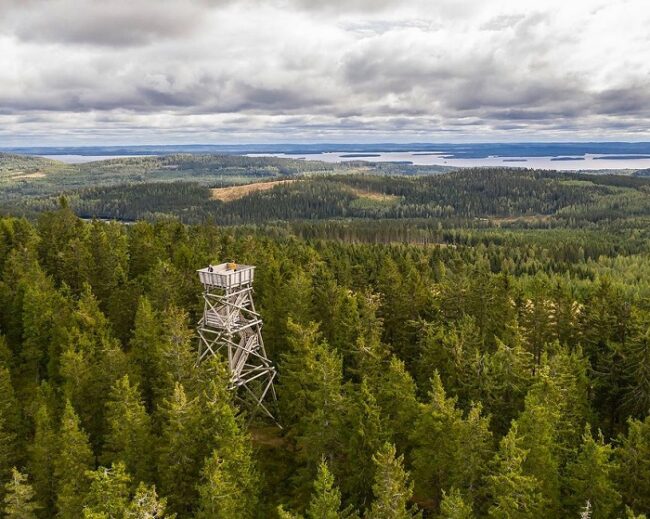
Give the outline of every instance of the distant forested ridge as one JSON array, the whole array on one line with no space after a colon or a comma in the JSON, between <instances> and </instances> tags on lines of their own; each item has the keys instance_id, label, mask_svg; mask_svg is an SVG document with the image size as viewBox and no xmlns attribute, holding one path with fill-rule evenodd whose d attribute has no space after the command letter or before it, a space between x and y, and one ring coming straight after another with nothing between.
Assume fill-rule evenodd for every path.
<instances>
[{"instance_id":1,"label":"distant forested ridge","mask_svg":"<svg viewBox=\"0 0 650 519\"><path fill-rule=\"evenodd\" d=\"M189 226L170 218L126 224L81 221L74 213L86 199L116 211L156 211L147 205L158 198L160 212L179 211L167 184L131 187L124 205L110 189L60 200L60 206L30 221L13 217L0 218L0 505L7 517L118 518L368 518L637 518L650 512L650 233L643 223L647 186L642 179L575 178L524 171L515 175L491 171L483 182L475 171L415 180L358 176L293 182L231 202L232 223L249 209L261 220L282 203L306 220L275 224L225 227L207 223ZM267 348L279 371L277 413L282 429L256 419L249 424L226 387L228 375L219 361L196 365L194 327L202 308L196 269L226 257L258 266L255 285ZM423 218L406 227L396 214L391 220L366 220L360 215L391 214L401 206L412 215L445 207L461 218L547 215L567 219L567 226L505 229L482 226L456 228ZM180 199L204 201L205 185L173 185ZM337 212L360 211L358 219L318 221ZM372 243L409 232L417 243ZM630 220L617 216L632 208L636 211ZM570 220L586 222L575 229Z\"/></svg>"},{"instance_id":2,"label":"distant forested ridge","mask_svg":"<svg viewBox=\"0 0 650 519\"><path fill-rule=\"evenodd\" d=\"M474 225L478 219L501 225L517 220L520 225L577 226L650 217L650 178L616 175L594 175L506 168L467 169L441 174L411 176L387 174L380 168L364 173L307 176L295 175L264 179L272 188L250 192L226 201L213 199L221 184L188 181L135 183L93 187L66 192L65 196L76 213L85 218L129 220L175 217L187 223L213 222L224 225L259 224L277 221L340 219L434 219L447 226ZM31 215L56 208L59 202L59 195L46 197L27 197L1 205L7 211ZM296 181L271 183L279 179L292 179Z\"/></svg>"}]
</instances>

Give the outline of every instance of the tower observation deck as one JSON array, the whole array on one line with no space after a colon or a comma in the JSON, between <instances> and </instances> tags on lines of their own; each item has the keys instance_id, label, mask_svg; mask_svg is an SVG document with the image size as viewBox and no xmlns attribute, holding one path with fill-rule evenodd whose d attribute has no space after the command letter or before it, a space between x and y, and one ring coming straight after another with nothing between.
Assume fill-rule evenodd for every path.
<instances>
[{"instance_id":1,"label":"tower observation deck","mask_svg":"<svg viewBox=\"0 0 650 519\"><path fill-rule=\"evenodd\" d=\"M230 371L230 389L239 390L239 396L244 400L252 401L253 405L274 420L273 415L264 403L265 399L270 398L275 402L276 398L273 382L277 372L266 354L261 332L262 320L254 305L252 294L255 266L222 263L198 270L199 277L204 289L204 312L197 329L200 338L197 363L217 354L225 355Z\"/></svg>"}]
</instances>

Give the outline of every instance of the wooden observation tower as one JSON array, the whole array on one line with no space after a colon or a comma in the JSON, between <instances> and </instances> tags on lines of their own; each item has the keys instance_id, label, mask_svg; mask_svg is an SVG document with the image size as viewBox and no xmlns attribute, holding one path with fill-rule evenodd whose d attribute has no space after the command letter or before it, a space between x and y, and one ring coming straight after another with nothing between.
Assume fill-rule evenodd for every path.
<instances>
[{"instance_id":1,"label":"wooden observation tower","mask_svg":"<svg viewBox=\"0 0 650 519\"><path fill-rule=\"evenodd\" d=\"M238 391L242 400L249 401L272 419L273 415L263 402L268 396L275 402L276 398L273 382L277 372L266 354L261 333L262 322L260 314L256 312L252 295L255 266L225 263L198 270L200 280L204 288L204 313L198 324L199 343L198 362L219 353L226 356L231 376L230 381L230 388Z\"/></svg>"}]
</instances>

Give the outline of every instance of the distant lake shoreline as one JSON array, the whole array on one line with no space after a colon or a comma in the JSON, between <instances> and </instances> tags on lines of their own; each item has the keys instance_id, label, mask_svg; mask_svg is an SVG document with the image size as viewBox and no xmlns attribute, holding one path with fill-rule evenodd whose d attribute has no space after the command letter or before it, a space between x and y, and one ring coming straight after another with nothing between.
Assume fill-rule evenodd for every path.
<instances>
[{"instance_id":1,"label":"distant lake shoreline","mask_svg":"<svg viewBox=\"0 0 650 519\"><path fill-rule=\"evenodd\" d=\"M329 163L348 162L376 162L406 164L417 166L476 167L513 167L572 171L585 170L638 170L650 168L650 154L603 154L565 155L533 156L493 155L485 157L472 157L455 155L451 152L426 152L414 150L412 151L386 152L355 152L341 151L289 153L241 153L241 155L253 157L277 157L298 160L317 160ZM104 154L98 155L72 154L45 154L40 156L70 164L76 164L106 160L128 158L139 158L164 155L169 154L152 152L147 154ZM227 153L238 155L239 153Z\"/></svg>"},{"instance_id":2,"label":"distant lake shoreline","mask_svg":"<svg viewBox=\"0 0 650 519\"><path fill-rule=\"evenodd\" d=\"M307 160L318 160L329 163L352 162L374 162L411 164L417 166L478 167L510 167L572 171L587 170L638 170L650 168L650 155L585 154L581 156L503 156L493 155L486 157L458 157L442 152L422 152L413 151L407 152L359 153L335 152L329 152L306 154L272 153L251 153L246 155L253 157L274 157ZM605 161L615 163L615 167L604 164Z\"/></svg>"}]
</instances>

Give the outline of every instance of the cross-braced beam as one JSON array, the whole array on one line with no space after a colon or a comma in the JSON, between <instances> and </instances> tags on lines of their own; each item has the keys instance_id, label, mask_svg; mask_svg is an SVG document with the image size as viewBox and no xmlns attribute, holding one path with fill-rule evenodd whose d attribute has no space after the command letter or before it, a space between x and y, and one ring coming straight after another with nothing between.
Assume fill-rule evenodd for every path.
<instances>
[{"instance_id":1,"label":"cross-braced beam","mask_svg":"<svg viewBox=\"0 0 650 519\"><path fill-rule=\"evenodd\" d=\"M276 370L266 354L261 332L262 322L260 314L255 309L252 294L253 267L230 268L232 264L222 264L210 269L203 269L198 272L204 285L204 313L196 328L199 338L197 364L212 356L225 355L227 359L230 372L230 389L244 391L237 397L242 401L252 402L254 409L275 420L272 413L264 402L268 397L275 403L276 397L273 383L276 375Z\"/></svg>"}]
</instances>

